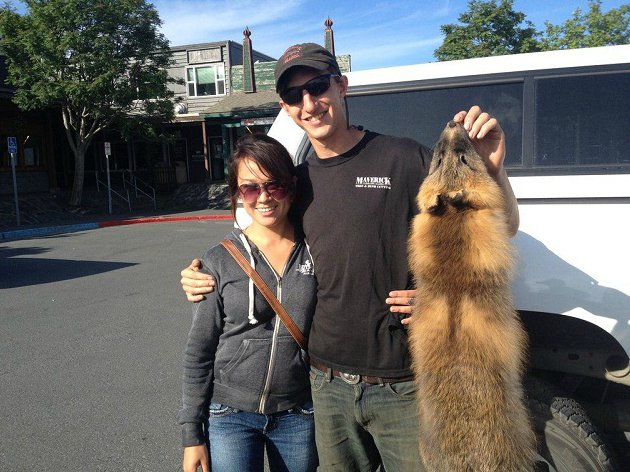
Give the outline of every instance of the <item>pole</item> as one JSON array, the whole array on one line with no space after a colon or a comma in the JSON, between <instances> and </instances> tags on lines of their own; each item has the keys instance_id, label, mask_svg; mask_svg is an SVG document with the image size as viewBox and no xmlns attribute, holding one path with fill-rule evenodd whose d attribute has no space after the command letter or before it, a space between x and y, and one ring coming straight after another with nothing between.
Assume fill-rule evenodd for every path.
<instances>
[{"instance_id":1,"label":"pole","mask_svg":"<svg viewBox=\"0 0 630 472\"><path fill-rule=\"evenodd\" d=\"M108 196L108 209L110 216L112 213L112 207L111 188L110 175L109 158L109 154L106 154L107 175Z\"/></svg>"},{"instance_id":2,"label":"pole","mask_svg":"<svg viewBox=\"0 0 630 472\"><path fill-rule=\"evenodd\" d=\"M20 215L18 199L17 183L16 174L16 157L17 157L15 152L11 152L11 162L13 182L14 195L16 211L16 215L17 225L20 226L21 224L20 219Z\"/></svg>"}]
</instances>

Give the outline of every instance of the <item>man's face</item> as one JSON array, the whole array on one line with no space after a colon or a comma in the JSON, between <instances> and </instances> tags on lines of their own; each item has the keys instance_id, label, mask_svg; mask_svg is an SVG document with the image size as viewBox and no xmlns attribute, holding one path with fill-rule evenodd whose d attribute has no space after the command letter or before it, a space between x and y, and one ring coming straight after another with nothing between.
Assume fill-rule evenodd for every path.
<instances>
[{"instance_id":1,"label":"man's face","mask_svg":"<svg viewBox=\"0 0 630 472\"><path fill-rule=\"evenodd\" d=\"M302 100L294 104L289 104L281 100L280 104L287 114L306 132L310 139L314 139L323 142L334 138L336 133L347 128L344 100L347 89L347 78L343 76L339 78L330 77L330 89L318 96L311 96L306 90L302 90ZM300 86L314 78L329 73L305 68L299 68L294 71L290 71L290 76L286 88Z\"/></svg>"}]
</instances>

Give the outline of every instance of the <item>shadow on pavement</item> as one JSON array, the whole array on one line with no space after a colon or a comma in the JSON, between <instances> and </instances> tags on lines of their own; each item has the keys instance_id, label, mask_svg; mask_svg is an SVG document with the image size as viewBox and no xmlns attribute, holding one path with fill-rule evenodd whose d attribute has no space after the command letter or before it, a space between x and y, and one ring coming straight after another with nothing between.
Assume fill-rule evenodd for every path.
<instances>
[{"instance_id":1,"label":"shadow on pavement","mask_svg":"<svg viewBox=\"0 0 630 472\"><path fill-rule=\"evenodd\" d=\"M0 289L16 288L73 279L98 274L136 265L136 263L89 261L83 261L59 259L51 259L20 257L7 257L6 250L1 250L0 255ZM12 256L18 255L21 251L16 251Z\"/></svg>"}]
</instances>

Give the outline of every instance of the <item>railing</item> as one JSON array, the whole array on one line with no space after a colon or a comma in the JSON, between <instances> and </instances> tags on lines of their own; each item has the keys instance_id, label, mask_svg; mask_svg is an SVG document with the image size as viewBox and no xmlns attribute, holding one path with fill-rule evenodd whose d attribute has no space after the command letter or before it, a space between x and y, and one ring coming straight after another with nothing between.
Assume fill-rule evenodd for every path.
<instances>
[{"instance_id":1,"label":"railing","mask_svg":"<svg viewBox=\"0 0 630 472\"><path fill-rule=\"evenodd\" d=\"M161 191L169 191L174 189L177 185L175 167L154 167L152 171L152 176L154 185Z\"/></svg>"},{"instance_id":2,"label":"railing","mask_svg":"<svg viewBox=\"0 0 630 472\"><path fill-rule=\"evenodd\" d=\"M101 185L107 190L113 194L127 203L130 213L131 211L131 206L129 192L127 188L124 189L127 195L127 198L112 188L107 183L100 180L99 177L99 172L95 170L96 188L100 193L100 187ZM111 215L111 205L109 209Z\"/></svg>"},{"instance_id":3,"label":"railing","mask_svg":"<svg viewBox=\"0 0 630 472\"><path fill-rule=\"evenodd\" d=\"M139 178L134 174L130 171L123 171L122 175L123 183L125 190L129 184L134 189L136 198L138 198L139 193L143 195L152 200L155 211L157 209L155 188L143 180ZM139 184L144 187L144 189L139 186Z\"/></svg>"}]
</instances>

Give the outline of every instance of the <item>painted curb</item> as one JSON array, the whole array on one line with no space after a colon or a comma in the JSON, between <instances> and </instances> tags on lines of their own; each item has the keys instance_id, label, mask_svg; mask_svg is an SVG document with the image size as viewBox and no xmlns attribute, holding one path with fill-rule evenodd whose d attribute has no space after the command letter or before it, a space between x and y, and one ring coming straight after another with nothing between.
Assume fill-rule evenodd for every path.
<instances>
[{"instance_id":1,"label":"painted curb","mask_svg":"<svg viewBox=\"0 0 630 472\"><path fill-rule=\"evenodd\" d=\"M124 225L143 223L158 223L162 222L185 221L197 220L201 221L206 220L233 220L232 215L202 215L198 216L179 216L157 217L135 218L123 220L106 221L97 223L100 228Z\"/></svg>"},{"instance_id":2,"label":"painted curb","mask_svg":"<svg viewBox=\"0 0 630 472\"><path fill-rule=\"evenodd\" d=\"M0 240L9 240L25 238L37 236L44 236L82 231L123 225L184 221L224 220L233 220L231 213L223 215L178 216L134 218L119 220L96 222L66 225L35 228L20 230L5 231L0 233Z\"/></svg>"}]
</instances>

